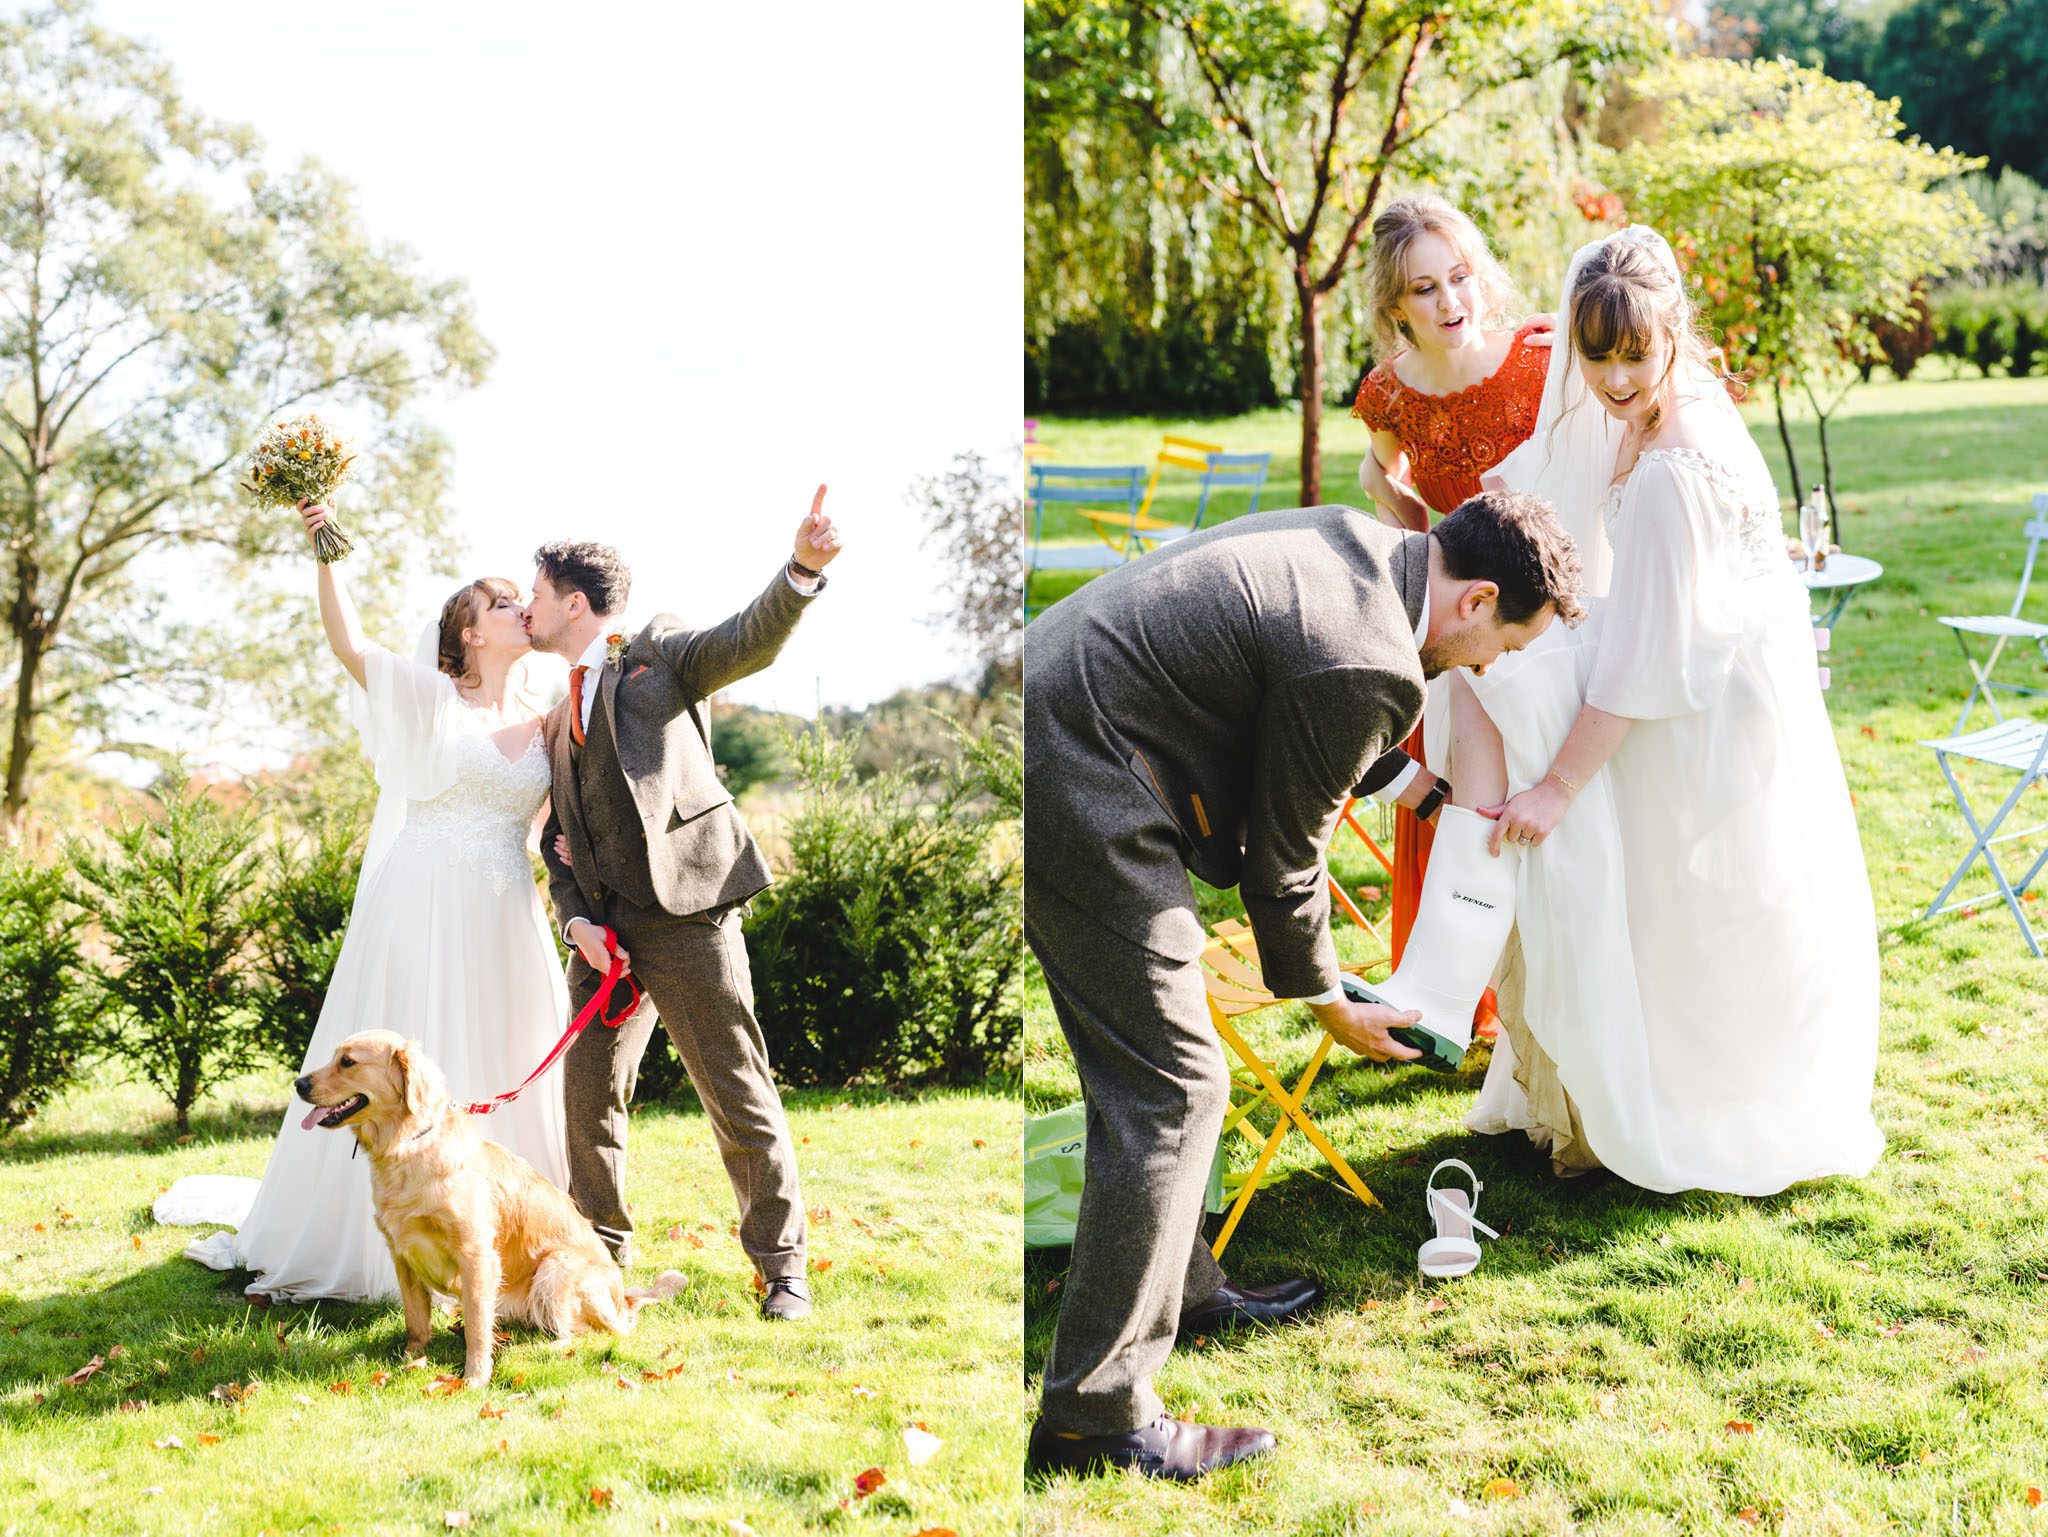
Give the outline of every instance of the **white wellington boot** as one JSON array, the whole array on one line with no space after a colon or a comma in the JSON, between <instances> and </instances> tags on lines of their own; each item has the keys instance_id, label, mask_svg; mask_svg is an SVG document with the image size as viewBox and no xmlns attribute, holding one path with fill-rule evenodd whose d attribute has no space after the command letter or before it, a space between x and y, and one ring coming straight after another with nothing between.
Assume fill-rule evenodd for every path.
<instances>
[{"instance_id":1,"label":"white wellington boot","mask_svg":"<svg viewBox=\"0 0 2048 1537\"><path fill-rule=\"evenodd\" d=\"M1400 965L1383 983L1367 984L1345 976L1347 995L1404 1011L1421 1010L1423 1017L1419 1025L1394 1027L1389 1034L1423 1053L1422 1065L1448 1073L1458 1067L1471 1039L1473 1014L1512 931L1521 848L1505 843L1498 858L1487 852L1495 823L1465 808L1445 804L1439 812L1416 917Z\"/></svg>"}]
</instances>

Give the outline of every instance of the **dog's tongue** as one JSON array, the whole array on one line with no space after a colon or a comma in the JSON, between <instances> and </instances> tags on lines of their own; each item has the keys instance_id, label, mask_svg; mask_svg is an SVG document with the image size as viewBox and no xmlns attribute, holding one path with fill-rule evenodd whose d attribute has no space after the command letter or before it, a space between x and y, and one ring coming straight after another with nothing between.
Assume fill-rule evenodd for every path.
<instances>
[{"instance_id":1,"label":"dog's tongue","mask_svg":"<svg viewBox=\"0 0 2048 1537\"><path fill-rule=\"evenodd\" d=\"M303 1129L314 1129L321 1116L325 1114L330 1107L324 1107L315 1105L305 1116L301 1123Z\"/></svg>"}]
</instances>

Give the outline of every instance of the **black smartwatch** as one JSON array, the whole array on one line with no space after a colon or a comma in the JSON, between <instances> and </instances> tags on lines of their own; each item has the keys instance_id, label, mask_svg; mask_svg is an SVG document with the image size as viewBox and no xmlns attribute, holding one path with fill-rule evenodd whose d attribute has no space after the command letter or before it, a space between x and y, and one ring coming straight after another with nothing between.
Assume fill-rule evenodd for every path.
<instances>
[{"instance_id":1,"label":"black smartwatch","mask_svg":"<svg viewBox=\"0 0 2048 1537\"><path fill-rule=\"evenodd\" d=\"M1425 822L1429 821L1452 792L1452 785L1440 776L1436 776L1434 784L1421 801L1413 808L1415 816Z\"/></svg>"}]
</instances>

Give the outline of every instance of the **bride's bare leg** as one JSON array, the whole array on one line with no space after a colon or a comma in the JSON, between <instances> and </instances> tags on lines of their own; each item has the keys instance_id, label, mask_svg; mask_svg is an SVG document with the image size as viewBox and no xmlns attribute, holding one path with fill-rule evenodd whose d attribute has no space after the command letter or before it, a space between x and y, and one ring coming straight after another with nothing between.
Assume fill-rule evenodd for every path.
<instances>
[{"instance_id":1,"label":"bride's bare leg","mask_svg":"<svg viewBox=\"0 0 2048 1537\"><path fill-rule=\"evenodd\" d=\"M1452 804L1467 808L1498 805L1506 800L1508 784L1503 741L1497 728L1483 708L1462 670L1449 673L1451 752L1453 788Z\"/></svg>"}]
</instances>

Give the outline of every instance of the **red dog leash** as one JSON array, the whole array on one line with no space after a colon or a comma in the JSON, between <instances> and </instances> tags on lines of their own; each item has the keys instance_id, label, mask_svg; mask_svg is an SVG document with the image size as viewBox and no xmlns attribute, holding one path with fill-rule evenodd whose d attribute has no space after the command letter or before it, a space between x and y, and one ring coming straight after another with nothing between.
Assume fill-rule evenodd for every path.
<instances>
[{"instance_id":1,"label":"red dog leash","mask_svg":"<svg viewBox=\"0 0 2048 1537\"><path fill-rule=\"evenodd\" d=\"M642 998L641 989L633 978L623 975L625 962L619 956L616 934L608 927L602 927L606 951L611 960L596 994L574 1018L547 1056L519 1086L498 1095L490 1102L472 1103L463 1107L469 1114L484 1115L516 1100L526 1087L545 1074L583 1030L595 1019L608 1028L616 1029L637 1009ZM630 990L630 1001L616 1019L605 1011L615 988L622 978Z\"/></svg>"}]
</instances>

